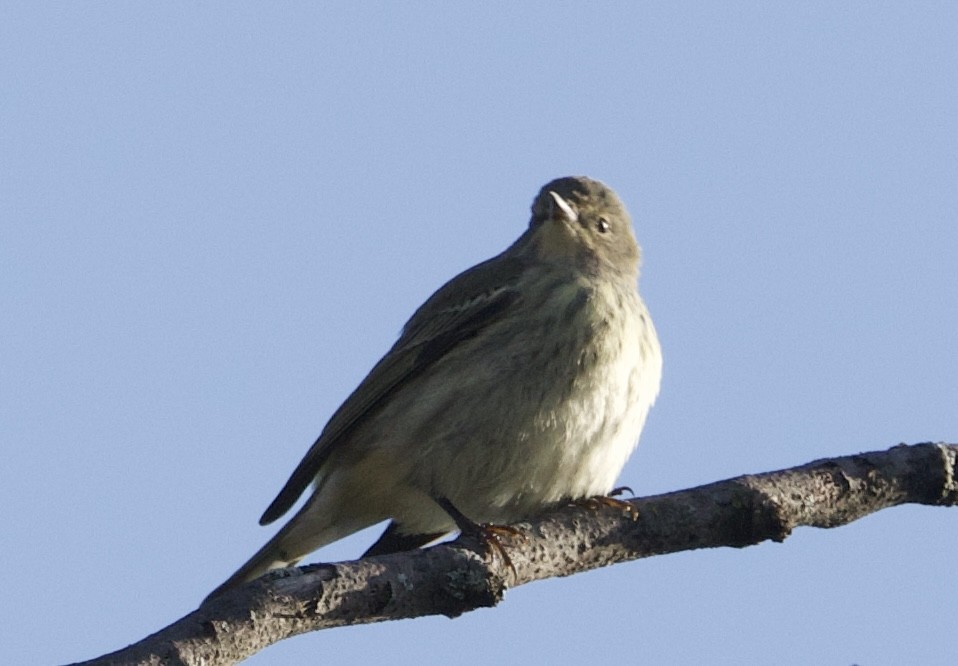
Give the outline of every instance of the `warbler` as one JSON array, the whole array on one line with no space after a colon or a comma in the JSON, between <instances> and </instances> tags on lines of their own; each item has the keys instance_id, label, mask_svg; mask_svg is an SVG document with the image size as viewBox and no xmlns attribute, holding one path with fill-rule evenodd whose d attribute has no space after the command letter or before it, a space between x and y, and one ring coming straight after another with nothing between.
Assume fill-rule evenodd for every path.
<instances>
[{"instance_id":1,"label":"warbler","mask_svg":"<svg viewBox=\"0 0 958 666\"><path fill-rule=\"evenodd\" d=\"M603 183L584 177L562 177L545 185L534 200L528 228L506 251L457 275L430 297L406 323L398 340L336 412L260 520L264 526L285 514L311 484L313 493L277 534L209 597L278 568L292 566L314 550L381 521L391 521L365 556L419 548L463 526L462 521L505 525L526 518L555 503L608 494L636 444L660 387L662 356L653 323L637 289L640 254L629 215L617 195Z\"/></svg>"}]
</instances>

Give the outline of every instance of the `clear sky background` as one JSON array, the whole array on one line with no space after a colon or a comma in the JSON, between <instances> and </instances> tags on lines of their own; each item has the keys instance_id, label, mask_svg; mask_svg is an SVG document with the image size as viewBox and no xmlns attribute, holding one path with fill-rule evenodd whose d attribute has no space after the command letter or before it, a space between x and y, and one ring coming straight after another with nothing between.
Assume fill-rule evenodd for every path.
<instances>
[{"instance_id":1,"label":"clear sky background","mask_svg":"<svg viewBox=\"0 0 958 666\"><path fill-rule=\"evenodd\" d=\"M906 442L958 439L958 4L952 3L367 3L5 3L0 8L0 501L0 663L49 664L91 658L139 639L187 613L271 535L256 521L334 410L384 352L414 308L449 277L508 246L524 229L535 191L552 177L583 173L610 183L630 207L646 258L641 284L664 346L665 373L661 396L621 482L646 495ZM494 610L314 633L270 647L248 664L494 663L951 664L955 659L958 510L905 506L835 530L800 530L784 543L677 554L517 588ZM354 558L376 538L367 531L317 553L319 561Z\"/></svg>"}]
</instances>

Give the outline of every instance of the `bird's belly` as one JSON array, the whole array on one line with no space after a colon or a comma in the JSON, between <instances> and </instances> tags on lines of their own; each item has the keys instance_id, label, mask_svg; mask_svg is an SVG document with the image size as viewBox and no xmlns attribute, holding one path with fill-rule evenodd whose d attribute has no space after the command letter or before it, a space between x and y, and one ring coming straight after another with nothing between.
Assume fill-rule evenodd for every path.
<instances>
[{"instance_id":1,"label":"bird's belly","mask_svg":"<svg viewBox=\"0 0 958 666\"><path fill-rule=\"evenodd\" d=\"M506 522L524 517L551 503L607 493L612 487L638 440L650 403L650 399L643 400L638 387L641 383L642 366L620 357L617 362L605 364L575 378L573 391L557 400L545 400L539 410L513 422L511 433L503 432L504 439L498 442L496 459L483 461L472 469L474 493L467 493L459 500L488 522Z\"/></svg>"},{"instance_id":2,"label":"bird's belly","mask_svg":"<svg viewBox=\"0 0 958 666\"><path fill-rule=\"evenodd\" d=\"M609 493L639 438L648 411L658 391L659 371L655 358L650 359L635 330L626 327L591 342L596 349L579 347L575 362L550 371L556 364L530 362L507 369L486 387L484 401L473 411L468 404L451 405L445 413L437 414L429 431L423 432L430 463L421 467L425 474L416 482L435 495L444 495L473 520L485 522L508 522L526 517L553 502Z\"/></svg>"},{"instance_id":3,"label":"bird's belly","mask_svg":"<svg viewBox=\"0 0 958 666\"><path fill-rule=\"evenodd\" d=\"M377 416L362 443L362 475L385 485L383 511L412 531L426 533L455 529L431 498L445 497L476 522L506 523L525 518L551 503L608 493L637 442L649 409L657 394L661 370L658 342L643 307L632 316L601 316L593 310L569 324L574 330L552 342L548 335L531 345L528 339L488 336L482 346L462 345L462 353L447 357L425 377L404 387Z\"/></svg>"}]
</instances>

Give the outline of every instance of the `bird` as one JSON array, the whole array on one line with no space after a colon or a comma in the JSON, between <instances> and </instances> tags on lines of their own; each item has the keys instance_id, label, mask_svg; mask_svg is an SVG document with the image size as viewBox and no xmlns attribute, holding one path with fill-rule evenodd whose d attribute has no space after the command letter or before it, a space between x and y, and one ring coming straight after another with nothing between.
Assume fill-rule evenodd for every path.
<instances>
[{"instance_id":1,"label":"bird","mask_svg":"<svg viewBox=\"0 0 958 666\"><path fill-rule=\"evenodd\" d=\"M470 525L509 525L559 503L608 495L638 442L649 411L659 393L663 356L650 314L638 292L640 253L628 212L616 193L602 182L581 176L556 178L542 187L533 202L528 227L507 250L457 275L426 300L406 323L395 343L333 415L259 521L262 526L278 520L312 487L308 500L254 556L206 598L212 599L273 569L294 566L314 550L388 519L387 528L363 557L417 549Z\"/></svg>"}]
</instances>

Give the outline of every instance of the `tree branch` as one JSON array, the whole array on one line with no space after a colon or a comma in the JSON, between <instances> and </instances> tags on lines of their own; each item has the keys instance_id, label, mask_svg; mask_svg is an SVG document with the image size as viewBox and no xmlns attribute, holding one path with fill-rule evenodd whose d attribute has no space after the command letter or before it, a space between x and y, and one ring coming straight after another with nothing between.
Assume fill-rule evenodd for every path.
<instances>
[{"instance_id":1,"label":"tree branch","mask_svg":"<svg viewBox=\"0 0 958 666\"><path fill-rule=\"evenodd\" d=\"M617 503L576 504L557 508L531 521L515 525L528 537L511 539L505 546L512 565L474 543L453 542L422 550L335 564L314 565L277 571L218 598L162 630L120 651L83 663L90 666L156 664L212 666L235 663L284 638L325 628L439 614L454 617L476 608L494 606L502 599L506 588L555 576L564 576L620 562L679 551L723 546L744 547L767 540L782 541L798 526L835 527L888 507L909 503L951 507L958 503L958 444L922 444L817 461L798 467L756 475L747 475L686 490L629 501L638 511L637 519Z\"/></svg>"}]
</instances>

